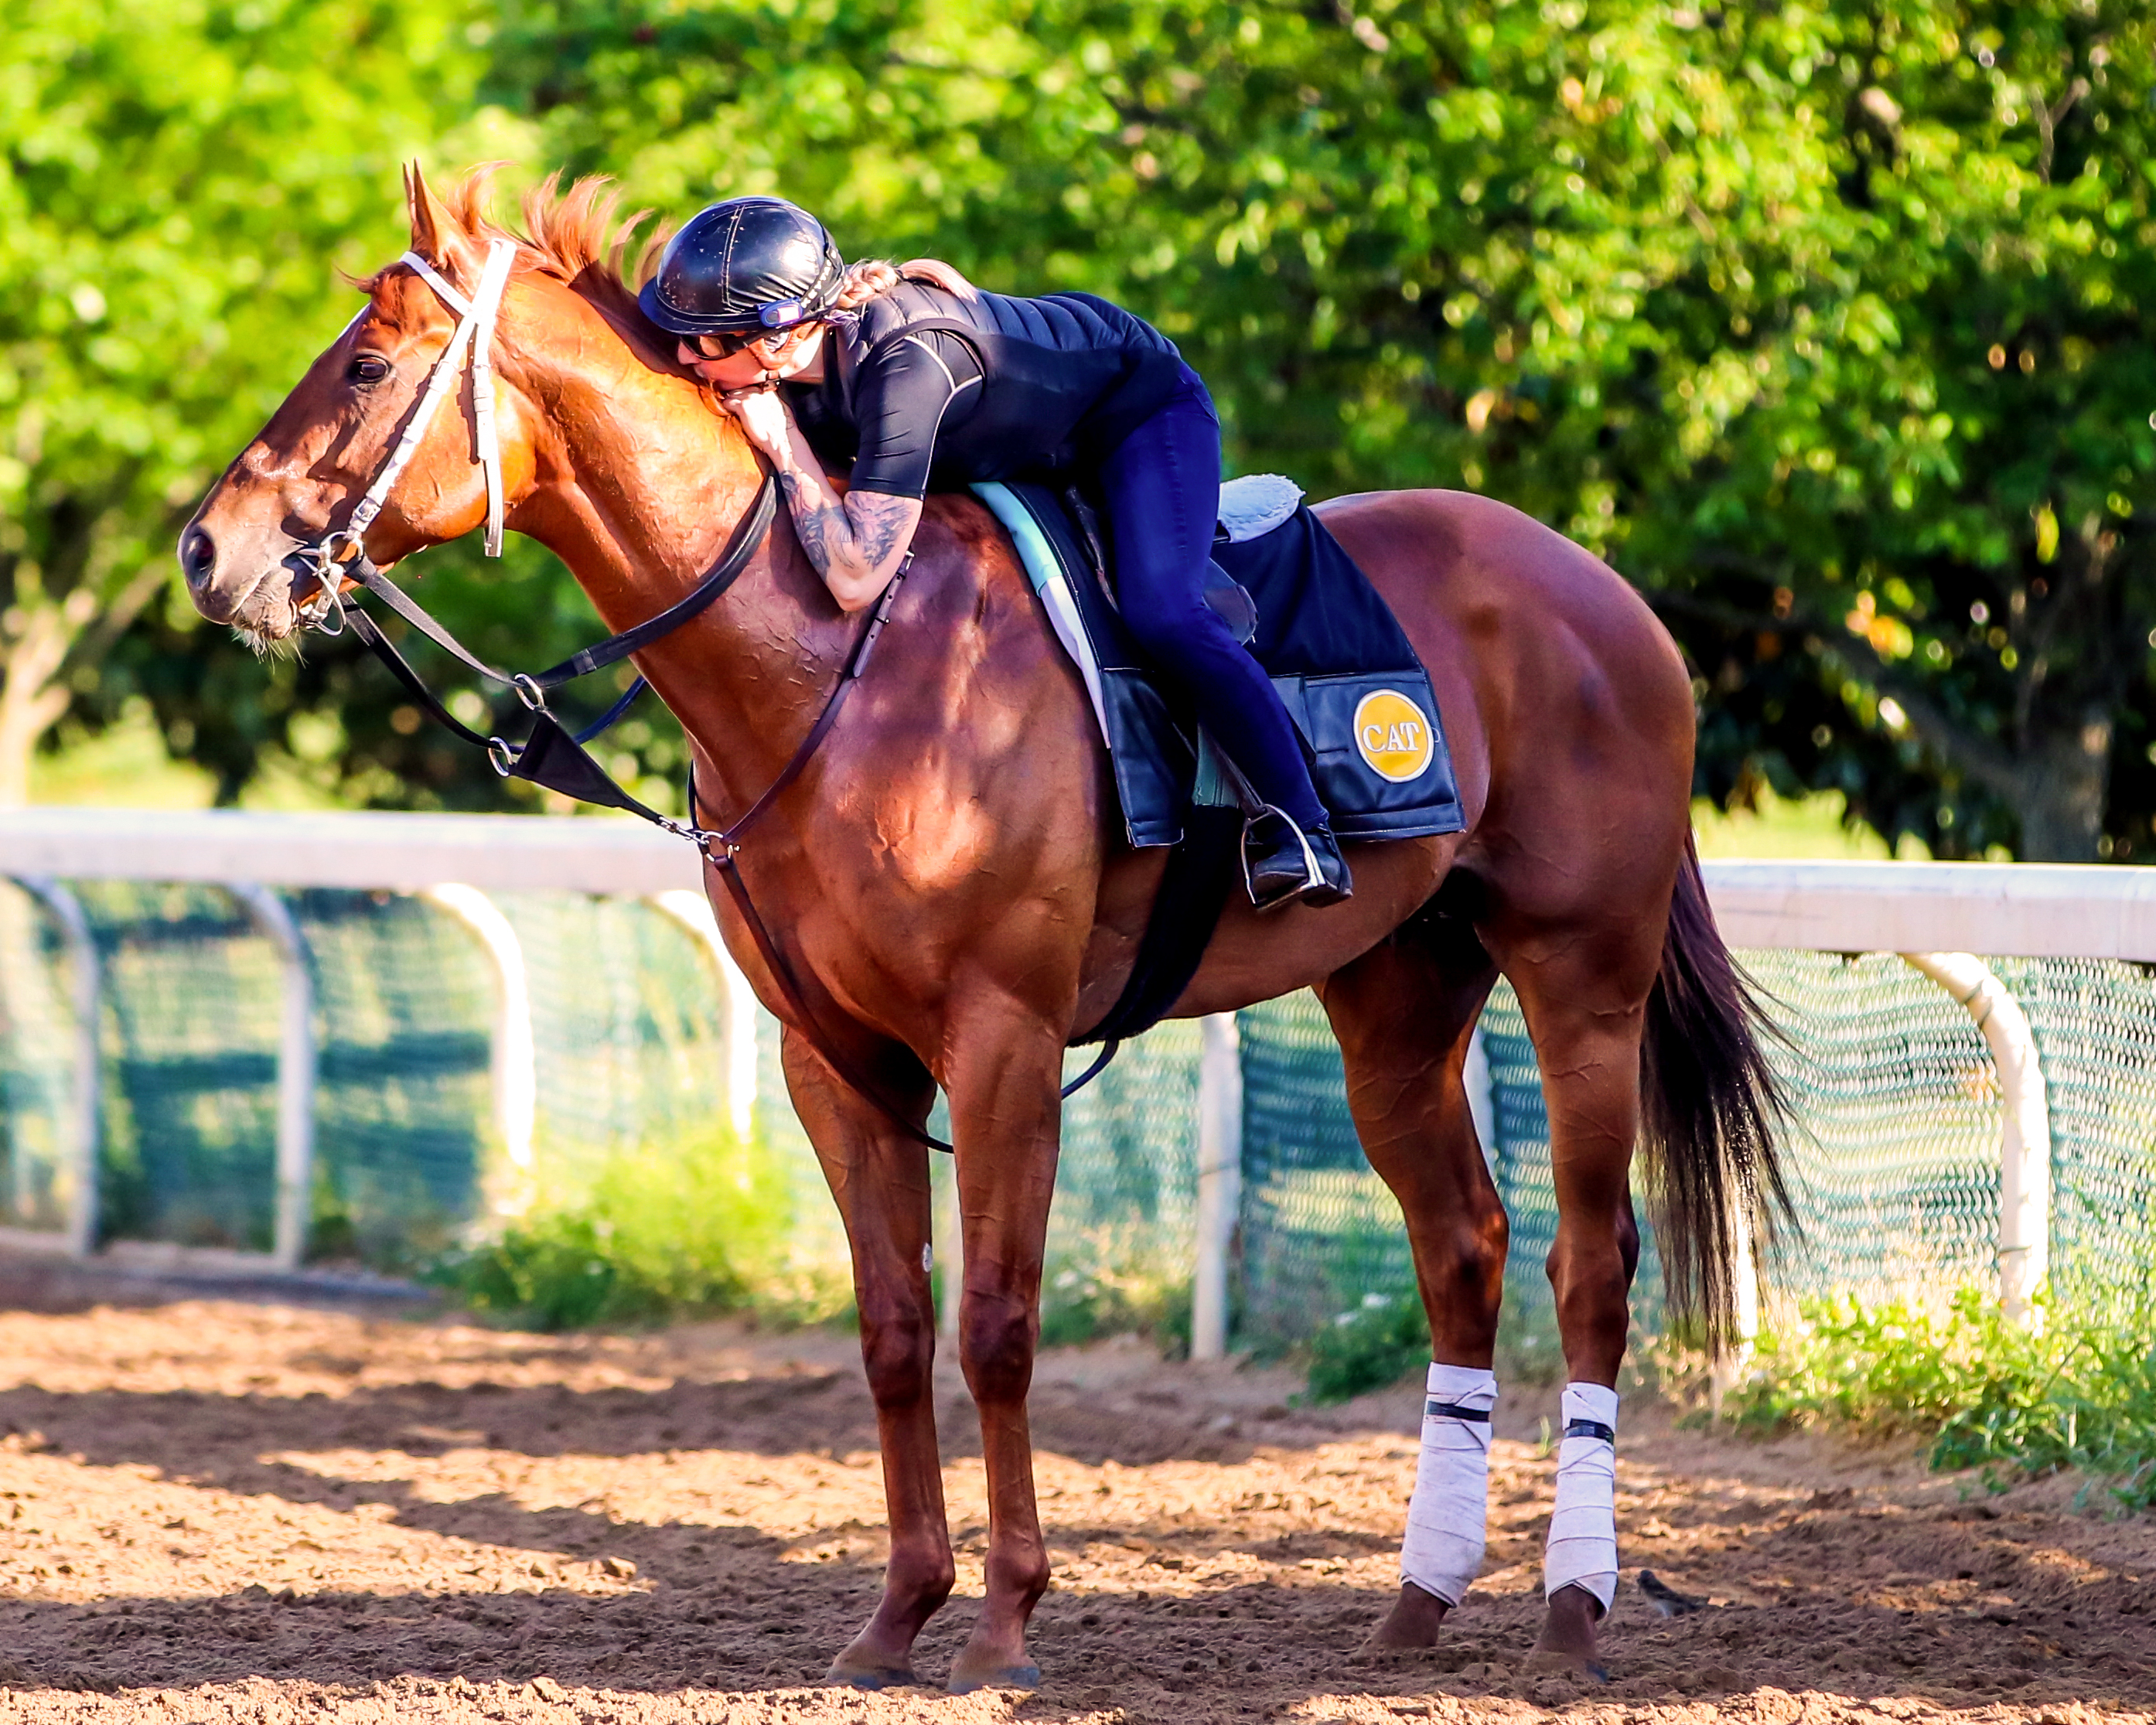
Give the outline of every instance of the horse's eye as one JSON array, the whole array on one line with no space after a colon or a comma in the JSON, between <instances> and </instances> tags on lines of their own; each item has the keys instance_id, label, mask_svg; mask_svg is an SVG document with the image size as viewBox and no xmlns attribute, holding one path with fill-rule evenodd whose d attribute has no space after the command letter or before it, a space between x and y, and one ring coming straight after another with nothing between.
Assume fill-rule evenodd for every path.
<instances>
[{"instance_id":1,"label":"horse's eye","mask_svg":"<svg viewBox=\"0 0 2156 1725\"><path fill-rule=\"evenodd\" d=\"M362 352L353 359L348 370L348 381L359 387L370 387L380 383L390 375L392 368L388 361L377 355Z\"/></svg>"}]
</instances>

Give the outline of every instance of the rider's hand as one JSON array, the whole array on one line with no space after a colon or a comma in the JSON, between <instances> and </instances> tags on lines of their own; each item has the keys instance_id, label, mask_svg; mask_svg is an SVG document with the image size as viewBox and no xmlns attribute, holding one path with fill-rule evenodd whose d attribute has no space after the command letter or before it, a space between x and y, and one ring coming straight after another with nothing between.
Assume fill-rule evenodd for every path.
<instances>
[{"instance_id":1,"label":"rider's hand","mask_svg":"<svg viewBox=\"0 0 2156 1725\"><path fill-rule=\"evenodd\" d=\"M738 419L752 445L774 462L783 462L788 455L792 417L783 398L776 388L762 388L730 393L721 398L722 405Z\"/></svg>"}]
</instances>

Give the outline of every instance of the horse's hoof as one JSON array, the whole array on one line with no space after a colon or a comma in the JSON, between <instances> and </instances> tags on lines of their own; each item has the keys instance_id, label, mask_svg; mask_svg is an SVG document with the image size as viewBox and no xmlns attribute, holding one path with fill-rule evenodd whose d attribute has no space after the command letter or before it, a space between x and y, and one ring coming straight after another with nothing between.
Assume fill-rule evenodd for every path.
<instances>
[{"instance_id":1,"label":"horse's hoof","mask_svg":"<svg viewBox=\"0 0 2156 1725\"><path fill-rule=\"evenodd\" d=\"M1403 1582L1400 1592L1385 1617L1364 1643L1361 1651L1367 1653L1419 1651L1434 1646L1439 1640L1441 1625L1450 1609L1447 1603L1410 1582Z\"/></svg>"},{"instance_id":2,"label":"horse's hoof","mask_svg":"<svg viewBox=\"0 0 2156 1725\"><path fill-rule=\"evenodd\" d=\"M918 1681L911 1668L861 1666L850 1666L841 1661L833 1663L824 1680L827 1685L848 1686L871 1692L891 1686L902 1686L914 1684Z\"/></svg>"},{"instance_id":3,"label":"horse's hoof","mask_svg":"<svg viewBox=\"0 0 2156 1725\"><path fill-rule=\"evenodd\" d=\"M1037 1665L1029 1663L1022 1666L1012 1666L977 1672L954 1669L946 1688L952 1695L963 1695L988 1688L1007 1688L1032 1691L1040 1687L1040 1672Z\"/></svg>"}]
</instances>

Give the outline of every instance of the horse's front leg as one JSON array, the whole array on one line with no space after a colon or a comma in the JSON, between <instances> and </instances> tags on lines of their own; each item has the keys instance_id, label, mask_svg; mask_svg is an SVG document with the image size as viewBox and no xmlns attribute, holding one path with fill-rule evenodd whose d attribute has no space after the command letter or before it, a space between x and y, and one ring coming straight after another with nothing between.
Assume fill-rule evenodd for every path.
<instances>
[{"instance_id":1,"label":"horse's front leg","mask_svg":"<svg viewBox=\"0 0 2156 1725\"><path fill-rule=\"evenodd\" d=\"M843 1218L851 1252L865 1370L876 1409L891 1538L883 1595L870 1622L833 1663L829 1678L867 1688L912 1681L911 1649L920 1630L947 1599L956 1578L945 1511L932 1398L935 1317L929 1281L931 1210L927 1149L902 1133L877 1107L836 1076L803 1039L789 1029L783 1044L786 1076L795 1107L814 1144ZM913 1118L925 1122L934 1090L916 1064L913 1085L891 1084L886 1091Z\"/></svg>"},{"instance_id":2,"label":"horse's front leg","mask_svg":"<svg viewBox=\"0 0 2156 1725\"><path fill-rule=\"evenodd\" d=\"M1036 1506L1027 1404L1037 1341L1045 1240L1059 1148L1063 1030L1013 1001L963 1015L963 1026L953 1037L949 1090L964 1244L964 1280L959 1322L962 1362L981 1420L989 1510L989 1541L982 1612L950 1675L949 1688L961 1693L990 1685L1034 1687L1040 1674L1026 1651L1026 1628L1031 1612L1050 1583L1050 1568Z\"/></svg>"}]
</instances>

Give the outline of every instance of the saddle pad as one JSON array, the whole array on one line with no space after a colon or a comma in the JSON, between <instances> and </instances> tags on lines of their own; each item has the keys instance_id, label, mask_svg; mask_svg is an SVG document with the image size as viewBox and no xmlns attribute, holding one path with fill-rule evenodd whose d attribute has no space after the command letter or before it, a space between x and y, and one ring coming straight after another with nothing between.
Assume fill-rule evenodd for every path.
<instances>
[{"instance_id":1,"label":"saddle pad","mask_svg":"<svg viewBox=\"0 0 2156 1725\"><path fill-rule=\"evenodd\" d=\"M1466 825L1442 724L1427 673L1384 598L1309 508L1299 502L1284 521L1251 537L1216 541L1214 561L1251 595L1258 617L1250 650L1272 677L1310 754L1314 785L1342 839L1401 839L1457 832Z\"/></svg>"},{"instance_id":2,"label":"saddle pad","mask_svg":"<svg viewBox=\"0 0 2156 1725\"><path fill-rule=\"evenodd\" d=\"M1214 561L1252 595L1258 615L1252 650L1271 677L1305 743L1316 788L1342 839L1399 839L1459 831L1464 824L1442 726L1426 673L1387 604L1286 480L1264 475L1223 486L1232 525L1249 536L1216 540ZM1044 485L984 482L972 488L1010 533L1056 634L1081 672L1108 750L1129 842L1136 848L1180 842L1188 806L1221 807L1235 800L1214 762L1195 757L1080 543L1061 499ZM1206 757L1219 745L1200 734Z\"/></svg>"},{"instance_id":3,"label":"saddle pad","mask_svg":"<svg viewBox=\"0 0 2156 1725\"><path fill-rule=\"evenodd\" d=\"M1061 500L1045 485L984 481L971 488L1011 535L1028 576L1047 614L1053 630L1081 673L1106 747L1129 843L1135 848L1177 845L1184 836L1184 815L1196 775L1195 759L1080 544Z\"/></svg>"}]
</instances>

